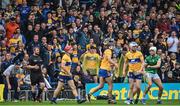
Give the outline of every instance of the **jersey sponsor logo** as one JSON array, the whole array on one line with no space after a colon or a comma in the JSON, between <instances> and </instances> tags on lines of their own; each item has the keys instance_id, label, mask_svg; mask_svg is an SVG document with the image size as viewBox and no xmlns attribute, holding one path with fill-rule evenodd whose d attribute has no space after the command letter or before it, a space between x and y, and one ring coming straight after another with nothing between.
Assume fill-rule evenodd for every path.
<instances>
[{"instance_id":1,"label":"jersey sponsor logo","mask_svg":"<svg viewBox=\"0 0 180 106\"><path fill-rule=\"evenodd\" d=\"M77 54L73 54L72 57L78 57L78 55Z\"/></svg>"},{"instance_id":2,"label":"jersey sponsor logo","mask_svg":"<svg viewBox=\"0 0 180 106\"><path fill-rule=\"evenodd\" d=\"M89 60L98 60L96 59L98 58L94 57L87 56L86 59Z\"/></svg>"},{"instance_id":3,"label":"jersey sponsor logo","mask_svg":"<svg viewBox=\"0 0 180 106\"><path fill-rule=\"evenodd\" d=\"M71 66L72 64L72 62L66 62L65 66Z\"/></svg>"},{"instance_id":4,"label":"jersey sponsor logo","mask_svg":"<svg viewBox=\"0 0 180 106\"><path fill-rule=\"evenodd\" d=\"M140 58L136 58L134 59L129 59L129 63L132 64L139 63L141 61Z\"/></svg>"}]
</instances>

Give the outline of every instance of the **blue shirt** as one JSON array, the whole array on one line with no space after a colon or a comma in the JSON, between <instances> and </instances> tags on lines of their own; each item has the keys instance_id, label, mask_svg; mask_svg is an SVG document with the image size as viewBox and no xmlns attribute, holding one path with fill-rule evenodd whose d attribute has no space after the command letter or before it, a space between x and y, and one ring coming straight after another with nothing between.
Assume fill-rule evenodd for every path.
<instances>
[{"instance_id":1,"label":"blue shirt","mask_svg":"<svg viewBox=\"0 0 180 106\"><path fill-rule=\"evenodd\" d=\"M19 9L21 17L21 18L23 21L27 19L28 17L28 15L31 10L32 9L28 6L21 6Z\"/></svg>"},{"instance_id":2,"label":"blue shirt","mask_svg":"<svg viewBox=\"0 0 180 106\"><path fill-rule=\"evenodd\" d=\"M47 13L51 11L49 8L44 8L42 12L44 20L45 19L46 21L47 17Z\"/></svg>"}]
</instances>

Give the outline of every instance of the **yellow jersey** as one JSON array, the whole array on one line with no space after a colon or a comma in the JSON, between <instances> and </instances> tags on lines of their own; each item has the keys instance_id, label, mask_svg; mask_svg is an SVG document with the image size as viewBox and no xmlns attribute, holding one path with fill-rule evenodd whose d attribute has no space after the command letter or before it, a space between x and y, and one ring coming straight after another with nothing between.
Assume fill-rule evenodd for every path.
<instances>
[{"instance_id":1,"label":"yellow jersey","mask_svg":"<svg viewBox=\"0 0 180 106\"><path fill-rule=\"evenodd\" d=\"M131 72L135 72L140 71L140 70L142 66L142 60L144 60L144 58L141 52L137 51L136 52L132 52L128 51L130 52L126 53L125 58L125 62L128 63L128 69L129 67L128 71Z\"/></svg>"},{"instance_id":2,"label":"yellow jersey","mask_svg":"<svg viewBox=\"0 0 180 106\"><path fill-rule=\"evenodd\" d=\"M48 22L46 23L51 24L53 23L53 20L52 19L48 19Z\"/></svg>"},{"instance_id":3,"label":"yellow jersey","mask_svg":"<svg viewBox=\"0 0 180 106\"><path fill-rule=\"evenodd\" d=\"M92 44L92 45L91 44L87 44L86 46L86 50L89 50L91 46L93 46L96 47L96 44Z\"/></svg>"},{"instance_id":4,"label":"yellow jersey","mask_svg":"<svg viewBox=\"0 0 180 106\"><path fill-rule=\"evenodd\" d=\"M110 49L106 49L103 54L103 59L102 59L100 68L105 70L110 71L111 69L111 64L108 59L109 58L113 57L112 56L112 51Z\"/></svg>"},{"instance_id":5,"label":"yellow jersey","mask_svg":"<svg viewBox=\"0 0 180 106\"><path fill-rule=\"evenodd\" d=\"M62 58L61 64L65 64L65 69L66 69L66 71L62 69L61 70L59 74L63 76L69 76L69 74L67 73L71 71L71 65L72 65L72 62L70 56L68 54L64 54L64 56ZM67 71L69 71L67 72Z\"/></svg>"},{"instance_id":6,"label":"yellow jersey","mask_svg":"<svg viewBox=\"0 0 180 106\"><path fill-rule=\"evenodd\" d=\"M140 29L135 29L134 31L133 29L133 34L138 34L138 35L143 31Z\"/></svg>"},{"instance_id":7,"label":"yellow jersey","mask_svg":"<svg viewBox=\"0 0 180 106\"><path fill-rule=\"evenodd\" d=\"M99 64L100 58L99 54L95 53L93 54L89 52L85 54L84 57L83 62L83 66L85 69L86 70L90 69L91 71L91 69L94 70L98 70L99 68Z\"/></svg>"},{"instance_id":8,"label":"yellow jersey","mask_svg":"<svg viewBox=\"0 0 180 106\"><path fill-rule=\"evenodd\" d=\"M138 43L140 43L139 37L138 37L142 31L141 29L136 29L134 30L133 31L133 36L135 37L135 41Z\"/></svg>"},{"instance_id":9,"label":"yellow jersey","mask_svg":"<svg viewBox=\"0 0 180 106\"><path fill-rule=\"evenodd\" d=\"M79 61L78 57L78 53L77 50L74 50L72 54L72 62L74 63L78 63Z\"/></svg>"},{"instance_id":10,"label":"yellow jersey","mask_svg":"<svg viewBox=\"0 0 180 106\"><path fill-rule=\"evenodd\" d=\"M9 45L11 46L10 48L10 52L13 53L15 53L15 48L17 47L18 43L18 42L22 42L21 39L18 38L18 39L11 38L9 41ZM12 45L13 45L14 46L12 46ZM16 45L16 46L15 47L15 45Z\"/></svg>"}]
</instances>

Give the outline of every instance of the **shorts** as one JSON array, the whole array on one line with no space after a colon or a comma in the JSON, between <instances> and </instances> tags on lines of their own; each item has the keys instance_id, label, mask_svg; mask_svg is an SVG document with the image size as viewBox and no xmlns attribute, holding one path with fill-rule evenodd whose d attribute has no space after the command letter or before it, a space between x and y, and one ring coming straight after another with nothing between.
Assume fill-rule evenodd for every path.
<instances>
[{"instance_id":1,"label":"shorts","mask_svg":"<svg viewBox=\"0 0 180 106\"><path fill-rule=\"evenodd\" d=\"M150 73L146 73L146 77L149 78L156 79L160 79L159 75L156 73L157 74Z\"/></svg>"},{"instance_id":2,"label":"shorts","mask_svg":"<svg viewBox=\"0 0 180 106\"><path fill-rule=\"evenodd\" d=\"M111 72L108 71L103 69L100 69L99 72L99 77L101 77L106 78L111 76Z\"/></svg>"},{"instance_id":3,"label":"shorts","mask_svg":"<svg viewBox=\"0 0 180 106\"><path fill-rule=\"evenodd\" d=\"M73 80L72 77L68 76L65 76L59 75L58 80L61 82L66 83L71 80Z\"/></svg>"},{"instance_id":4,"label":"shorts","mask_svg":"<svg viewBox=\"0 0 180 106\"><path fill-rule=\"evenodd\" d=\"M34 74L32 75L33 74L30 75L31 85L35 85L41 83L45 82L44 81L44 78L42 74Z\"/></svg>"},{"instance_id":5,"label":"shorts","mask_svg":"<svg viewBox=\"0 0 180 106\"><path fill-rule=\"evenodd\" d=\"M87 72L90 76L97 76L97 70L95 69L88 69Z\"/></svg>"},{"instance_id":6,"label":"shorts","mask_svg":"<svg viewBox=\"0 0 180 106\"><path fill-rule=\"evenodd\" d=\"M130 79L134 79L135 81L135 79L142 80L143 76L142 74L136 74L133 72L129 72L129 74L128 78Z\"/></svg>"}]
</instances>

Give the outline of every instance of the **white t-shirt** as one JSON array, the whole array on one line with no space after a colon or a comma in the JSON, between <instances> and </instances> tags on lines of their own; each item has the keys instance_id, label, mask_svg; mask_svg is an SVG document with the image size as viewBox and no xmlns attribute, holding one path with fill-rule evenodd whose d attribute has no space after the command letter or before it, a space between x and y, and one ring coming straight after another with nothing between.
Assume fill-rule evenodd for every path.
<instances>
[{"instance_id":1,"label":"white t-shirt","mask_svg":"<svg viewBox=\"0 0 180 106\"><path fill-rule=\"evenodd\" d=\"M10 65L3 73L3 75L8 76L10 76L13 70L14 72L15 68L15 65Z\"/></svg>"},{"instance_id":2,"label":"white t-shirt","mask_svg":"<svg viewBox=\"0 0 180 106\"><path fill-rule=\"evenodd\" d=\"M173 43L174 40L176 42L170 47L168 49L169 52L177 52L178 50L178 45L179 41L177 37L173 38L174 37L169 37L167 40L168 45L169 43Z\"/></svg>"}]
</instances>

